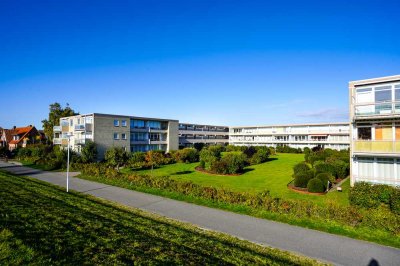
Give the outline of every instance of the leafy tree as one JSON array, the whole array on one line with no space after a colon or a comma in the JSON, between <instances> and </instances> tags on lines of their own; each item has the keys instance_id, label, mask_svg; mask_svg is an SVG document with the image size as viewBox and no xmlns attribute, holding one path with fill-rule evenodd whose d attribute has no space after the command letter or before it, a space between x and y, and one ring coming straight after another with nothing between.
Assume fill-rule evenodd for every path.
<instances>
[{"instance_id":1,"label":"leafy tree","mask_svg":"<svg viewBox=\"0 0 400 266\"><path fill-rule=\"evenodd\" d=\"M119 172L119 167L124 165L126 162L128 157L126 151L121 147L112 147L105 152L105 159L107 163L108 164L113 167L115 168L116 167Z\"/></svg>"},{"instance_id":2,"label":"leafy tree","mask_svg":"<svg viewBox=\"0 0 400 266\"><path fill-rule=\"evenodd\" d=\"M97 158L97 149L96 144L92 141L88 141L81 151L81 158L83 163L85 163L94 162Z\"/></svg>"},{"instance_id":3,"label":"leafy tree","mask_svg":"<svg viewBox=\"0 0 400 266\"><path fill-rule=\"evenodd\" d=\"M59 126L60 124L59 125L60 118L69 116L78 115L74 110L69 107L68 103L65 108L62 108L62 107L59 103L55 102L55 103L49 105L49 114L48 119L46 119L42 120L44 132L47 138L50 143L53 139L53 127L55 126Z\"/></svg>"},{"instance_id":4,"label":"leafy tree","mask_svg":"<svg viewBox=\"0 0 400 266\"><path fill-rule=\"evenodd\" d=\"M139 169L145 166L146 158L146 153L144 152L134 152L133 154L132 152L128 161L129 166L134 168L138 168Z\"/></svg>"}]
</instances>

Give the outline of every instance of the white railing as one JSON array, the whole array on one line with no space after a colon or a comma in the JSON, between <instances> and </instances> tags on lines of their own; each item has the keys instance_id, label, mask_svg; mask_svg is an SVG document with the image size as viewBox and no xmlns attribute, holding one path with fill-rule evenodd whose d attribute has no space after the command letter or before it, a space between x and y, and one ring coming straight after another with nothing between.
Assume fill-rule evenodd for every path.
<instances>
[{"instance_id":1,"label":"white railing","mask_svg":"<svg viewBox=\"0 0 400 266\"><path fill-rule=\"evenodd\" d=\"M391 102L371 103L355 104L354 107L354 115L357 116L384 116L396 114L400 114L400 101L395 101Z\"/></svg>"}]
</instances>

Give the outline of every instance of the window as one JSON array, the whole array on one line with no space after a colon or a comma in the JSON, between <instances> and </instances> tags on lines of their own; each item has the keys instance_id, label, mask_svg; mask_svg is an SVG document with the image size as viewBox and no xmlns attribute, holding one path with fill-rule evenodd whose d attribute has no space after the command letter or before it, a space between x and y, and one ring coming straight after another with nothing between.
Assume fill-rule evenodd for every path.
<instances>
[{"instance_id":1,"label":"window","mask_svg":"<svg viewBox=\"0 0 400 266\"><path fill-rule=\"evenodd\" d=\"M73 119L70 119L70 126L73 126Z\"/></svg>"},{"instance_id":2,"label":"window","mask_svg":"<svg viewBox=\"0 0 400 266\"><path fill-rule=\"evenodd\" d=\"M126 120L122 120L121 122L121 126L124 127L128 126L127 125L127 124Z\"/></svg>"},{"instance_id":3,"label":"window","mask_svg":"<svg viewBox=\"0 0 400 266\"><path fill-rule=\"evenodd\" d=\"M124 133L121 134L121 139L126 140L127 138L126 139L126 134Z\"/></svg>"},{"instance_id":4,"label":"window","mask_svg":"<svg viewBox=\"0 0 400 266\"><path fill-rule=\"evenodd\" d=\"M131 141L144 141L148 140L148 134L146 133L140 133L134 132L136 133L131 133L130 138Z\"/></svg>"},{"instance_id":5,"label":"window","mask_svg":"<svg viewBox=\"0 0 400 266\"><path fill-rule=\"evenodd\" d=\"M114 120L114 126L117 127L119 126L119 120Z\"/></svg>"},{"instance_id":6,"label":"window","mask_svg":"<svg viewBox=\"0 0 400 266\"><path fill-rule=\"evenodd\" d=\"M145 122L142 120L132 120L130 121L131 127L132 128L145 128Z\"/></svg>"},{"instance_id":7,"label":"window","mask_svg":"<svg viewBox=\"0 0 400 266\"><path fill-rule=\"evenodd\" d=\"M377 125L375 128L375 140L391 140L393 139L392 126L390 125Z\"/></svg>"},{"instance_id":8,"label":"window","mask_svg":"<svg viewBox=\"0 0 400 266\"><path fill-rule=\"evenodd\" d=\"M371 127L362 127L357 129L358 133L358 139L361 140L371 140L372 138L372 134Z\"/></svg>"},{"instance_id":9,"label":"window","mask_svg":"<svg viewBox=\"0 0 400 266\"><path fill-rule=\"evenodd\" d=\"M119 134L118 133L114 133L114 140L118 140L119 138Z\"/></svg>"},{"instance_id":10,"label":"window","mask_svg":"<svg viewBox=\"0 0 400 266\"><path fill-rule=\"evenodd\" d=\"M150 133L150 140L153 141L159 141L160 139L160 134L154 133Z\"/></svg>"},{"instance_id":11,"label":"window","mask_svg":"<svg viewBox=\"0 0 400 266\"><path fill-rule=\"evenodd\" d=\"M161 129L161 122L155 121L149 121L148 123L148 127L152 128L153 129Z\"/></svg>"}]
</instances>

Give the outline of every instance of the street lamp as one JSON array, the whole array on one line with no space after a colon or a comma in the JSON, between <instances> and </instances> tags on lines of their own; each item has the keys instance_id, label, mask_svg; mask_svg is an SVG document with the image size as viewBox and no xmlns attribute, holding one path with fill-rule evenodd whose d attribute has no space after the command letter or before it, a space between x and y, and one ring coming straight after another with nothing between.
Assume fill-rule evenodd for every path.
<instances>
[{"instance_id":1,"label":"street lamp","mask_svg":"<svg viewBox=\"0 0 400 266\"><path fill-rule=\"evenodd\" d=\"M74 135L71 133L69 133L66 135L68 140L67 151L67 165L66 180L67 178L66 185L66 191L69 192L69 169L70 153L70 138Z\"/></svg>"}]
</instances>

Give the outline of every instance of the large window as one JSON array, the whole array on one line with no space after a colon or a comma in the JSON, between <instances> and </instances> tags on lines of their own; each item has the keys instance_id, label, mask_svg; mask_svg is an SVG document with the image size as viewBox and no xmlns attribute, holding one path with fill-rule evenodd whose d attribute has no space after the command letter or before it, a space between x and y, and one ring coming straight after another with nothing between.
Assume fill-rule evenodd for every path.
<instances>
[{"instance_id":1,"label":"large window","mask_svg":"<svg viewBox=\"0 0 400 266\"><path fill-rule=\"evenodd\" d=\"M136 133L131 133L131 141L144 141L148 140L148 134L146 133L140 133L134 132Z\"/></svg>"},{"instance_id":2,"label":"large window","mask_svg":"<svg viewBox=\"0 0 400 266\"><path fill-rule=\"evenodd\" d=\"M159 141L160 139L160 134L156 133L150 133L150 140L153 141Z\"/></svg>"},{"instance_id":3,"label":"large window","mask_svg":"<svg viewBox=\"0 0 400 266\"><path fill-rule=\"evenodd\" d=\"M374 177L374 158L366 157L359 157L358 160L358 176L361 178L369 178Z\"/></svg>"},{"instance_id":4,"label":"large window","mask_svg":"<svg viewBox=\"0 0 400 266\"><path fill-rule=\"evenodd\" d=\"M152 128L153 129L161 129L161 122L157 121L148 121L148 127Z\"/></svg>"},{"instance_id":5,"label":"large window","mask_svg":"<svg viewBox=\"0 0 400 266\"><path fill-rule=\"evenodd\" d=\"M372 138L372 134L371 127L361 127L357 129L358 133L358 139L361 140L371 140Z\"/></svg>"},{"instance_id":6,"label":"large window","mask_svg":"<svg viewBox=\"0 0 400 266\"><path fill-rule=\"evenodd\" d=\"M145 128L145 122L142 120L137 120L135 119L130 121L131 127L132 128Z\"/></svg>"},{"instance_id":7,"label":"large window","mask_svg":"<svg viewBox=\"0 0 400 266\"><path fill-rule=\"evenodd\" d=\"M376 87L375 90L375 102L391 102L392 100L392 91L391 86L384 86L380 87Z\"/></svg>"}]
</instances>

